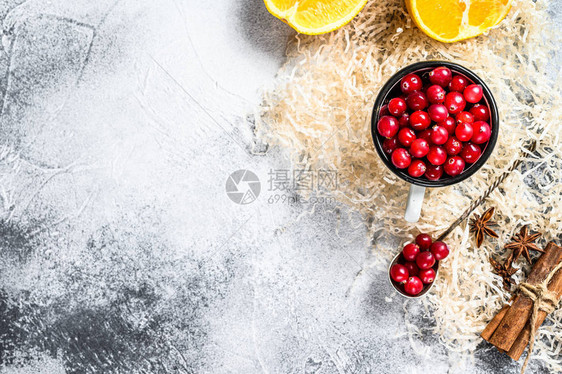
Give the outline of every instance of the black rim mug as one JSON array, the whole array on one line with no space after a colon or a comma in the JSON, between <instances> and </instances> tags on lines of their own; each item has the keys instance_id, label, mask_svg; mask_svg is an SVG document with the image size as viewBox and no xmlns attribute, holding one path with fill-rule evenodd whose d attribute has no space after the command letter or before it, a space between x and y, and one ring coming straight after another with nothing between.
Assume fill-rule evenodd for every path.
<instances>
[{"instance_id":1,"label":"black rim mug","mask_svg":"<svg viewBox=\"0 0 562 374\"><path fill-rule=\"evenodd\" d=\"M396 175L410 184L407 204L404 218L409 222L417 222L420 216L426 187L444 187L458 183L470 177L484 165L491 155L496 144L499 130L499 116L496 102L490 90L483 80L470 70L458 64L445 61L424 61L409 65L395 73L385 84L381 89L375 101L371 121L371 132L375 147L379 156L387 167ZM427 74L433 69L440 66L445 66L455 73L463 75L476 84L480 84L483 89L483 98L490 111L490 118L491 136L484 149L480 158L459 175L452 177L448 177L435 181L431 181L424 178L415 178L409 175L406 170L396 168L392 163L389 156L384 152L382 145L384 138L377 133L377 125L380 115L381 108L393 97L401 91L399 85L402 77L410 73L415 73L421 76Z\"/></svg>"}]
</instances>

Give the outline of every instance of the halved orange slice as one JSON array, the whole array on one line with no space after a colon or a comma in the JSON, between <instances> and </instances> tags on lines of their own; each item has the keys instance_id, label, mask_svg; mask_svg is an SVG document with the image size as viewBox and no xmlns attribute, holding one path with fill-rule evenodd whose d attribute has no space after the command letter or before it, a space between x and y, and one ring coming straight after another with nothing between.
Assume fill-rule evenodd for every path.
<instances>
[{"instance_id":1,"label":"halved orange slice","mask_svg":"<svg viewBox=\"0 0 562 374\"><path fill-rule=\"evenodd\" d=\"M406 6L411 16L418 27L426 34L436 40L449 43L474 37L479 35L496 25L505 18L511 7L511 0L406 0Z\"/></svg>"},{"instance_id":2,"label":"halved orange slice","mask_svg":"<svg viewBox=\"0 0 562 374\"><path fill-rule=\"evenodd\" d=\"M320 34L329 32L339 28L346 24L354 18L364 6L368 0L264 0L266 6L270 13L287 23L300 33L312 35Z\"/></svg>"}]
</instances>

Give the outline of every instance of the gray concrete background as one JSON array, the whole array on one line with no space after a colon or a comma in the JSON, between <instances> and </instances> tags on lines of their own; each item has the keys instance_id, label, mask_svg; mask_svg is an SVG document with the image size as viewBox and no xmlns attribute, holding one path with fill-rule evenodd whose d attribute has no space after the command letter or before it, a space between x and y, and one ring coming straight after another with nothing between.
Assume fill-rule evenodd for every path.
<instances>
[{"instance_id":1,"label":"gray concrete background","mask_svg":"<svg viewBox=\"0 0 562 374\"><path fill-rule=\"evenodd\" d=\"M369 243L358 217L339 226L334 211L347 215L345 208L326 203L309 215L307 203L268 202L268 171L289 169L285 156L277 151L253 157L252 110L259 101L259 89L270 84L284 57L285 44L294 31L268 14L261 0L201 2L174 0L153 1L0 0L4 34L0 56L0 287L0 370L6 373L421 373L516 373L518 366L483 343L474 361L462 364L431 335L409 339L405 323L432 324L431 316L415 303L404 304L390 289L383 265L369 254ZM224 192L228 174L239 169L252 169L262 181L261 198L249 205L235 205ZM553 12L553 21L560 27L562 17L560 3ZM541 370L533 362L529 372Z\"/></svg>"}]
</instances>

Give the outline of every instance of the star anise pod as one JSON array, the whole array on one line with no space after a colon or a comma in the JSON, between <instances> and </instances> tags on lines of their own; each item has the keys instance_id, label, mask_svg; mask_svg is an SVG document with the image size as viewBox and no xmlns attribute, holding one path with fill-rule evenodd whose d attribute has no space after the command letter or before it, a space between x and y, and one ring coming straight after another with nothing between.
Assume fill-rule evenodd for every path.
<instances>
[{"instance_id":1,"label":"star anise pod","mask_svg":"<svg viewBox=\"0 0 562 374\"><path fill-rule=\"evenodd\" d=\"M504 289L511 291L511 286L514 282L511 276L519 270L517 268L513 268L510 262L506 261L504 265L490 257L489 260L491 264L494 269L494 273L502 277Z\"/></svg>"},{"instance_id":2,"label":"star anise pod","mask_svg":"<svg viewBox=\"0 0 562 374\"><path fill-rule=\"evenodd\" d=\"M485 211L481 216L475 215L475 218L471 219L470 224L470 232L475 233L477 247L480 247L483 241L485 234L498 239L498 234L488 226L496 224L492 221L490 221L496 208L492 207Z\"/></svg>"},{"instance_id":3,"label":"star anise pod","mask_svg":"<svg viewBox=\"0 0 562 374\"><path fill-rule=\"evenodd\" d=\"M512 242L506 245L505 248L512 251L512 253L508 259L508 261L510 264L518 259L522 254L526 259L531 265L530 250L533 250L544 253L544 250L539 247L533 242L543 234L537 233L530 235L528 231L528 226L526 225L521 228L520 232L513 237Z\"/></svg>"}]
</instances>

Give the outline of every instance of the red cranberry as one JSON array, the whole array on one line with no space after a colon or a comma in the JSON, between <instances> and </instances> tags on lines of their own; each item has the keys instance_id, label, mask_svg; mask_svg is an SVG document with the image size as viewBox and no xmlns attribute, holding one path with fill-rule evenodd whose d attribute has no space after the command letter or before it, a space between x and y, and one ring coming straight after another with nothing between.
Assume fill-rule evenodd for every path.
<instances>
[{"instance_id":1,"label":"red cranberry","mask_svg":"<svg viewBox=\"0 0 562 374\"><path fill-rule=\"evenodd\" d=\"M481 150L479 146L472 143L468 143L466 144L465 144L460 154L460 155L464 160L467 163L473 163L475 162L480 158L481 154Z\"/></svg>"},{"instance_id":2,"label":"red cranberry","mask_svg":"<svg viewBox=\"0 0 562 374\"><path fill-rule=\"evenodd\" d=\"M417 138L426 140L429 143L427 144L431 144L431 136L432 130L430 129L424 129L417 134Z\"/></svg>"},{"instance_id":3,"label":"red cranberry","mask_svg":"<svg viewBox=\"0 0 562 374\"><path fill-rule=\"evenodd\" d=\"M400 86L401 90L404 94L408 94L422 89L423 84L421 79L418 75L411 73L405 76L401 79L401 83Z\"/></svg>"},{"instance_id":4,"label":"red cranberry","mask_svg":"<svg viewBox=\"0 0 562 374\"><path fill-rule=\"evenodd\" d=\"M463 145L456 137L452 136L448 138L448 139L444 146L449 156L453 156L456 155L462 151Z\"/></svg>"},{"instance_id":5,"label":"red cranberry","mask_svg":"<svg viewBox=\"0 0 562 374\"><path fill-rule=\"evenodd\" d=\"M436 165L441 165L445 162L447 158L447 154L444 148L440 146L431 146L429 151L427 155L427 158L431 164Z\"/></svg>"},{"instance_id":6,"label":"red cranberry","mask_svg":"<svg viewBox=\"0 0 562 374\"><path fill-rule=\"evenodd\" d=\"M448 116L448 112L446 107L444 105L440 104L432 104L428 109L428 113L431 119L435 122L440 122L445 121Z\"/></svg>"},{"instance_id":7,"label":"red cranberry","mask_svg":"<svg viewBox=\"0 0 562 374\"><path fill-rule=\"evenodd\" d=\"M436 260L442 260L446 258L449 254L449 248L444 242L438 241L434 243L433 243L430 248L431 253L433 254Z\"/></svg>"},{"instance_id":8,"label":"red cranberry","mask_svg":"<svg viewBox=\"0 0 562 374\"><path fill-rule=\"evenodd\" d=\"M433 144L440 145L445 144L448 138L448 134L447 130L443 127L438 125L436 125L432 127L431 140Z\"/></svg>"},{"instance_id":9,"label":"red cranberry","mask_svg":"<svg viewBox=\"0 0 562 374\"><path fill-rule=\"evenodd\" d=\"M453 156L448 159L444 165L444 170L448 175L452 176L456 176L460 174L461 174L464 169L465 165L465 162L461 157L457 156Z\"/></svg>"},{"instance_id":10,"label":"red cranberry","mask_svg":"<svg viewBox=\"0 0 562 374\"><path fill-rule=\"evenodd\" d=\"M450 114L455 114L460 112L463 111L466 105L465 99L464 99L462 94L457 92L450 92L446 95L444 103Z\"/></svg>"},{"instance_id":11,"label":"red cranberry","mask_svg":"<svg viewBox=\"0 0 562 374\"><path fill-rule=\"evenodd\" d=\"M417 235L415 240L417 245L418 245L421 250L425 250L429 249L432 243L432 239L430 235L423 233L421 233Z\"/></svg>"},{"instance_id":12,"label":"red cranberry","mask_svg":"<svg viewBox=\"0 0 562 374\"><path fill-rule=\"evenodd\" d=\"M468 123L472 124L474 121L474 116L470 113L465 111L461 111L463 112L458 113L455 118L457 123L462 123L460 122Z\"/></svg>"},{"instance_id":13,"label":"red cranberry","mask_svg":"<svg viewBox=\"0 0 562 374\"><path fill-rule=\"evenodd\" d=\"M445 127L449 135L453 135L456 127L456 123L454 118L450 117L448 117L443 121L438 123L438 125Z\"/></svg>"},{"instance_id":14,"label":"red cranberry","mask_svg":"<svg viewBox=\"0 0 562 374\"><path fill-rule=\"evenodd\" d=\"M393 137L391 138L387 138L383 141L382 146L384 152L388 154L391 154L398 146L398 141L397 137Z\"/></svg>"},{"instance_id":15,"label":"red cranberry","mask_svg":"<svg viewBox=\"0 0 562 374\"><path fill-rule=\"evenodd\" d=\"M408 261L414 261L419 253L420 253L420 249L418 245L414 243L409 243L403 247L402 253L404 258Z\"/></svg>"},{"instance_id":16,"label":"red cranberry","mask_svg":"<svg viewBox=\"0 0 562 374\"><path fill-rule=\"evenodd\" d=\"M388 105L385 105L381 107L379 114L380 117L386 116L390 115L390 113L388 109Z\"/></svg>"},{"instance_id":17,"label":"red cranberry","mask_svg":"<svg viewBox=\"0 0 562 374\"><path fill-rule=\"evenodd\" d=\"M429 151L429 143L426 139L419 139L414 140L410 147L410 152L412 156L419 158L426 156Z\"/></svg>"},{"instance_id":18,"label":"red cranberry","mask_svg":"<svg viewBox=\"0 0 562 374\"><path fill-rule=\"evenodd\" d=\"M413 177L421 177L426 171L426 167L425 163L421 160L418 159L413 161L412 162L408 168L408 174Z\"/></svg>"},{"instance_id":19,"label":"red cranberry","mask_svg":"<svg viewBox=\"0 0 562 374\"><path fill-rule=\"evenodd\" d=\"M390 275L393 280L398 283L404 283L408 280L409 274L407 268L403 265L399 264L394 264L390 269Z\"/></svg>"},{"instance_id":20,"label":"red cranberry","mask_svg":"<svg viewBox=\"0 0 562 374\"><path fill-rule=\"evenodd\" d=\"M482 144L486 142L490 139L491 135L491 129L487 122L482 121L478 121L473 124L473 134L471 140L474 143L478 144Z\"/></svg>"},{"instance_id":21,"label":"red cranberry","mask_svg":"<svg viewBox=\"0 0 562 374\"><path fill-rule=\"evenodd\" d=\"M483 95L483 90L481 85L477 84L472 84L468 86L467 86L463 92L464 99L468 102L471 103L476 103L480 101L482 99Z\"/></svg>"},{"instance_id":22,"label":"red cranberry","mask_svg":"<svg viewBox=\"0 0 562 374\"><path fill-rule=\"evenodd\" d=\"M393 115L397 117L401 116L407 109L406 101L404 99L398 98L392 98L388 104L388 111Z\"/></svg>"},{"instance_id":23,"label":"red cranberry","mask_svg":"<svg viewBox=\"0 0 562 374\"><path fill-rule=\"evenodd\" d=\"M432 84L434 84L438 85L442 87L447 87L450 82L451 82L452 78L452 74L451 70L446 67L439 67L432 70L429 74L429 79Z\"/></svg>"},{"instance_id":24,"label":"red cranberry","mask_svg":"<svg viewBox=\"0 0 562 374\"><path fill-rule=\"evenodd\" d=\"M471 124L465 123L462 123L458 124L455 130L455 134L457 138L461 141L465 142L470 140L473 134L473 127Z\"/></svg>"},{"instance_id":25,"label":"red cranberry","mask_svg":"<svg viewBox=\"0 0 562 374\"><path fill-rule=\"evenodd\" d=\"M391 160L394 166L400 169L406 168L410 165L411 161L411 157L407 150L403 148L396 148L398 149L394 150L391 156Z\"/></svg>"},{"instance_id":26,"label":"red cranberry","mask_svg":"<svg viewBox=\"0 0 562 374\"><path fill-rule=\"evenodd\" d=\"M405 146L410 146L416 138L415 132L410 128L402 128L398 133L398 139L401 144Z\"/></svg>"},{"instance_id":27,"label":"red cranberry","mask_svg":"<svg viewBox=\"0 0 562 374\"><path fill-rule=\"evenodd\" d=\"M380 135L387 138L390 138L396 135L399 129L398 121L394 117L390 116L384 116L379 119L377 124L377 128Z\"/></svg>"},{"instance_id":28,"label":"red cranberry","mask_svg":"<svg viewBox=\"0 0 562 374\"><path fill-rule=\"evenodd\" d=\"M430 269L421 270L419 273L419 277L423 284L430 284L434 282L436 275L436 271L432 268L428 268Z\"/></svg>"},{"instance_id":29,"label":"red cranberry","mask_svg":"<svg viewBox=\"0 0 562 374\"><path fill-rule=\"evenodd\" d=\"M434 266L435 262L435 258L431 252L429 251L425 251L419 253L416 258L416 263L417 265L421 270L430 268Z\"/></svg>"},{"instance_id":30,"label":"red cranberry","mask_svg":"<svg viewBox=\"0 0 562 374\"><path fill-rule=\"evenodd\" d=\"M409 120L410 125L413 129L418 130L422 130L427 128L431 124L431 120L427 112L421 111L416 111L412 113L411 114Z\"/></svg>"},{"instance_id":31,"label":"red cranberry","mask_svg":"<svg viewBox=\"0 0 562 374\"><path fill-rule=\"evenodd\" d=\"M410 115L407 113L403 113L398 120L399 124L399 127L403 128L404 127L408 127L409 125L409 121Z\"/></svg>"},{"instance_id":32,"label":"red cranberry","mask_svg":"<svg viewBox=\"0 0 562 374\"><path fill-rule=\"evenodd\" d=\"M431 181L436 181L440 179L442 177L443 173L443 167L439 165L428 165L427 168L425 175L426 178Z\"/></svg>"},{"instance_id":33,"label":"red cranberry","mask_svg":"<svg viewBox=\"0 0 562 374\"><path fill-rule=\"evenodd\" d=\"M432 85L426 90L426 94L428 101L432 104L439 104L443 103L445 98L446 92L441 86L437 85Z\"/></svg>"},{"instance_id":34,"label":"red cranberry","mask_svg":"<svg viewBox=\"0 0 562 374\"><path fill-rule=\"evenodd\" d=\"M416 261L406 261L404 264L404 265L408 271L410 277L411 276L417 276L419 272L419 269L415 262Z\"/></svg>"},{"instance_id":35,"label":"red cranberry","mask_svg":"<svg viewBox=\"0 0 562 374\"><path fill-rule=\"evenodd\" d=\"M418 295L423 289L423 284L421 280L417 277L413 276L409 278L408 279L404 285L404 289L406 293L412 296Z\"/></svg>"},{"instance_id":36,"label":"red cranberry","mask_svg":"<svg viewBox=\"0 0 562 374\"><path fill-rule=\"evenodd\" d=\"M470 113L475 117L473 118L477 121L488 121L490 117L490 114L489 109L486 105L480 104L476 104L470 109Z\"/></svg>"},{"instance_id":37,"label":"red cranberry","mask_svg":"<svg viewBox=\"0 0 562 374\"><path fill-rule=\"evenodd\" d=\"M409 94L406 99L407 104L410 109L416 111L418 110L422 110L427 107L428 103L428 101L424 93L419 91L417 91Z\"/></svg>"},{"instance_id":38,"label":"red cranberry","mask_svg":"<svg viewBox=\"0 0 562 374\"><path fill-rule=\"evenodd\" d=\"M448 86L449 90L462 93L468 84L469 83L468 79L460 75L454 75L452 79Z\"/></svg>"}]
</instances>

